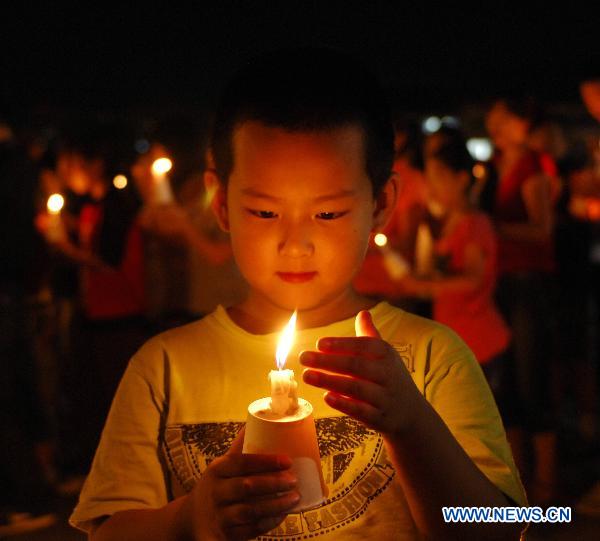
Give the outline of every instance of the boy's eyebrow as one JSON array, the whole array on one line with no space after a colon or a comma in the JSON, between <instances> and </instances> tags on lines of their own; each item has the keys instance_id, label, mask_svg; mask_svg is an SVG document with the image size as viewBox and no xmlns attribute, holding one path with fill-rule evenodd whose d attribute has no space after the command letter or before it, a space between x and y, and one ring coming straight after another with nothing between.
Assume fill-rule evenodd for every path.
<instances>
[{"instance_id":1,"label":"boy's eyebrow","mask_svg":"<svg viewBox=\"0 0 600 541\"><path fill-rule=\"evenodd\" d=\"M316 202L323 202L338 199L354 196L357 192L354 190L342 190L338 192L317 197L313 200Z\"/></svg>"},{"instance_id":2,"label":"boy's eyebrow","mask_svg":"<svg viewBox=\"0 0 600 541\"><path fill-rule=\"evenodd\" d=\"M243 195L274 201L281 201L281 199L272 195L265 193L261 192L258 190L251 188L243 188L241 191Z\"/></svg>"},{"instance_id":3,"label":"boy's eyebrow","mask_svg":"<svg viewBox=\"0 0 600 541\"><path fill-rule=\"evenodd\" d=\"M354 190L341 190L341 191L316 197L314 201L318 203L327 201L349 197L354 196L357 192ZM273 201L281 201L281 198L268 194L252 188L245 188L241 190L243 195L265 199Z\"/></svg>"}]
</instances>

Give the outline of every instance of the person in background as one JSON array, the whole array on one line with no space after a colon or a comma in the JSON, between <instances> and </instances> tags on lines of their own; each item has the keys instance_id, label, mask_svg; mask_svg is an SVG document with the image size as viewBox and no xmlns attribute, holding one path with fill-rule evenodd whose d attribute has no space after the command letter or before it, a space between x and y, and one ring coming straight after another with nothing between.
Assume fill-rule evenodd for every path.
<instances>
[{"instance_id":1,"label":"person in background","mask_svg":"<svg viewBox=\"0 0 600 541\"><path fill-rule=\"evenodd\" d=\"M579 163L571 175L570 184L571 189L568 208L574 223L578 225L581 235L579 242L581 265L580 274L584 274L583 286L585 290L582 294L587 302L587 324L590 361L595 369L594 379L595 400L593 404L593 417L588 416L588 421L582 424L580 431L588 433L588 437L593 436L598 437L598 386L600 379L600 257L600 74L596 71L581 81L579 88L581 99L588 113L596 122L583 146ZM596 480L589 490L581 496L575 506L576 511L582 514L600 517L600 481ZM597 480L597 468L594 474Z\"/></svg>"},{"instance_id":2,"label":"person in background","mask_svg":"<svg viewBox=\"0 0 600 541\"><path fill-rule=\"evenodd\" d=\"M464 144L464 136L460 128L450 125L446 125L442 124L440 128L434 132L427 135L424 140L423 147L423 155L424 161L443 146L450 143L458 142Z\"/></svg>"},{"instance_id":3,"label":"person in background","mask_svg":"<svg viewBox=\"0 0 600 541\"><path fill-rule=\"evenodd\" d=\"M79 322L73 345L73 362L66 368L62 385L71 406L69 428L71 435L69 448L71 467L74 473L81 474L87 470L115 389L129 357L148 336L148 327L145 317L145 293L141 228L137 224L139 201L135 191L117 190L111 183L114 146L111 129L97 127L72 137L63 163L59 162L59 171L68 187L85 197L76 221L76 239L65 235L52 242L53 247L78 266Z\"/></svg>"},{"instance_id":4,"label":"person in background","mask_svg":"<svg viewBox=\"0 0 600 541\"><path fill-rule=\"evenodd\" d=\"M134 184L141 197L141 204L137 220L142 234L143 262L144 282L153 284L146 292L145 312L155 331L163 330L191 320L185 310L188 293L189 271L187 264L185 246L173 233L181 219L176 193L177 184L174 179L179 178L181 169L185 166L181 159L174 156L174 150L156 139L148 143L148 150L137 155L130 168L131 175ZM157 177L152 165L159 159L169 159L173 166L164 177ZM178 280L171 279L174 275L179 276Z\"/></svg>"},{"instance_id":5,"label":"person in background","mask_svg":"<svg viewBox=\"0 0 600 541\"><path fill-rule=\"evenodd\" d=\"M53 492L45 476L35 451L40 443L48 440L48 423L40 398L35 358L32 351L31 318L31 302L38 290L36 261L39 239L34 228L35 210L34 197L37 179L37 169L28 155L26 146L7 123L0 121L0 182L3 206L0 217L2 235L0 239L0 368L0 426L2 430L2 443L0 447L0 476L2 487L0 494L0 537L33 531L50 526L58 517L50 510Z\"/></svg>"},{"instance_id":6,"label":"person in background","mask_svg":"<svg viewBox=\"0 0 600 541\"><path fill-rule=\"evenodd\" d=\"M509 354L510 332L495 304L494 297L497 273L497 241L492 222L487 215L475 209L470 202L470 190L475 182L472 172L473 161L466 147L466 141L456 135L432 150L425 159L425 172L430 197L443 211L442 226L434 246L435 274L430 280L408 275L401 283L407 293L433 299L433 318L450 327L464 340L474 353L481 366L495 398L510 438L510 429L517 424L519 411L507 385L510 378Z\"/></svg>"},{"instance_id":7,"label":"person in background","mask_svg":"<svg viewBox=\"0 0 600 541\"><path fill-rule=\"evenodd\" d=\"M533 502L545 503L554 499L557 493L557 468L556 407L553 399L552 380L555 369L555 325L556 265L553 242L555 183L544 167L544 162L539 154L528 147L529 132L540 122L540 111L535 103L528 99L499 99L493 105L486 115L486 125L495 148L492 164L497 182L492 185L491 212L499 239L499 280L497 292L497 302L512 331L515 360L517 388L513 391L523 402L527 417L524 421L528 431L520 437L514 432L512 442L517 462L525 464L525 447L530 438L533 449L533 465L522 472Z\"/></svg>"},{"instance_id":8,"label":"person in background","mask_svg":"<svg viewBox=\"0 0 600 541\"><path fill-rule=\"evenodd\" d=\"M206 187L208 177L215 174L210 152L206 152L206 166L189 171L176 186L172 186L174 194L172 201L159 204L153 201L153 188L154 182L151 169L154 160L171 154L164 145L153 143L146 154L141 155L132 167L132 175L144 198L145 203L140 213L140 224L144 231L146 279L154 284L153 293L149 299L149 315L154 321L164 320L156 328L163 331L177 321L184 323L210 312L219 304L228 306L243 296L246 287L233 260L228 237L218 227L210 209L211 193ZM181 277L178 281L171 280L174 273Z\"/></svg>"},{"instance_id":9,"label":"person in background","mask_svg":"<svg viewBox=\"0 0 600 541\"><path fill-rule=\"evenodd\" d=\"M228 234L224 233L219 226L211 209L212 198L215 196L216 174L212 152L208 149L205 154L205 166L201 175L191 176L182 187L180 194L188 225L183 231L188 247L190 280L189 289L189 311L199 317L212 312L219 305L230 306L235 304L245 297L247 290L247 285L234 261Z\"/></svg>"}]
</instances>

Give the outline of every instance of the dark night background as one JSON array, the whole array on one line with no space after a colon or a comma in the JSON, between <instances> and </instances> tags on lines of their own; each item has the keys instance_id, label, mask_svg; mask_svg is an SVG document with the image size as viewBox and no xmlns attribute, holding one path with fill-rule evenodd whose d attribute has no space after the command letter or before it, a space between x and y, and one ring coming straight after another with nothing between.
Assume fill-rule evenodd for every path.
<instances>
[{"instance_id":1,"label":"dark night background","mask_svg":"<svg viewBox=\"0 0 600 541\"><path fill-rule=\"evenodd\" d=\"M151 3L113 9L103 3L68 9L52 3L40 8L20 8L8 17L5 13L1 41L2 74L0 114L20 121L64 111L79 112L173 111L184 109L209 110L222 83L241 61L263 50L292 45L331 45L356 53L379 73L390 90L397 110L442 112L501 93L528 93L550 102L578 103L578 81L600 67L599 9L591 2L584 4L562 3L551 8L549 1L530 8L518 3L486 3L475 8L461 2L442 9L429 3L331 1L235 2L196 3L193 9L170 3L156 7Z\"/></svg>"}]
</instances>

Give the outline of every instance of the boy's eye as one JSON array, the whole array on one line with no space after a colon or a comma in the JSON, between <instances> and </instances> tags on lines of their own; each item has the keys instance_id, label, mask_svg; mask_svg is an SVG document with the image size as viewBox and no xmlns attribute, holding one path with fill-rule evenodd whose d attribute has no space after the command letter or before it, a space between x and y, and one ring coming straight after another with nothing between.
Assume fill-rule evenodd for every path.
<instances>
[{"instance_id":1,"label":"boy's eye","mask_svg":"<svg viewBox=\"0 0 600 541\"><path fill-rule=\"evenodd\" d=\"M276 213L272 211L271 211L249 209L247 210L253 215L259 218L266 219L271 219L277 217Z\"/></svg>"},{"instance_id":2,"label":"boy's eye","mask_svg":"<svg viewBox=\"0 0 600 541\"><path fill-rule=\"evenodd\" d=\"M341 217L347 214L347 210L342 212L322 212L317 214L316 216L318 219L325 220L333 220Z\"/></svg>"}]
</instances>

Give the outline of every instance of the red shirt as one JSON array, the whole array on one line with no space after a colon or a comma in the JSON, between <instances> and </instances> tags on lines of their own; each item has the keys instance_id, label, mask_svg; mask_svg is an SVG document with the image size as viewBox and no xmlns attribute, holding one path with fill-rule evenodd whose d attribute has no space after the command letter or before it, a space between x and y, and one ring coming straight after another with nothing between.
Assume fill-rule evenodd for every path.
<instances>
[{"instance_id":1,"label":"red shirt","mask_svg":"<svg viewBox=\"0 0 600 541\"><path fill-rule=\"evenodd\" d=\"M510 332L495 305L493 298L496 281L497 267L497 243L492 224L485 214L477 212L465 215L449 236L437 241L434 248L437 257L447 262L446 272L451 275L463 273L465 269L465 252L468 245L475 244L481 249L485 257L485 266L483 280L477 289L466 292L445 293L434 299L433 312L434 319L450 327L462 338L475 354L480 363L484 363L507 348L510 340Z\"/></svg>"},{"instance_id":2,"label":"red shirt","mask_svg":"<svg viewBox=\"0 0 600 541\"><path fill-rule=\"evenodd\" d=\"M531 151L524 154L505 175L500 178L496 193L494 215L495 219L508 224L513 223L527 223L529 219L522 193L523 186L527 180L533 176L546 173L547 165L539 154ZM555 263L553 246L551 241L531 241L508 239L501 238L499 242L499 252L500 270L502 274L534 271L551 272L555 269Z\"/></svg>"},{"instance_id":3,"label":"red shirt","mask_svg":"<svg viewBox=\"0 0 600 541\"><path fill-rule=\"evenodd\" d=\"M82 271L82 301L85 314L89 319L108 319L140 315L144 313L143 253L142 236L138 224L134 223L127 232L123 258L118 266L109 270L101 268L84 267ZM82 246L94 251L97 246L98 237L103 217L103 209L101 204L90 205L85 206L82 210L80 218L80 237Z\"/></svg>"}]
</instances>

